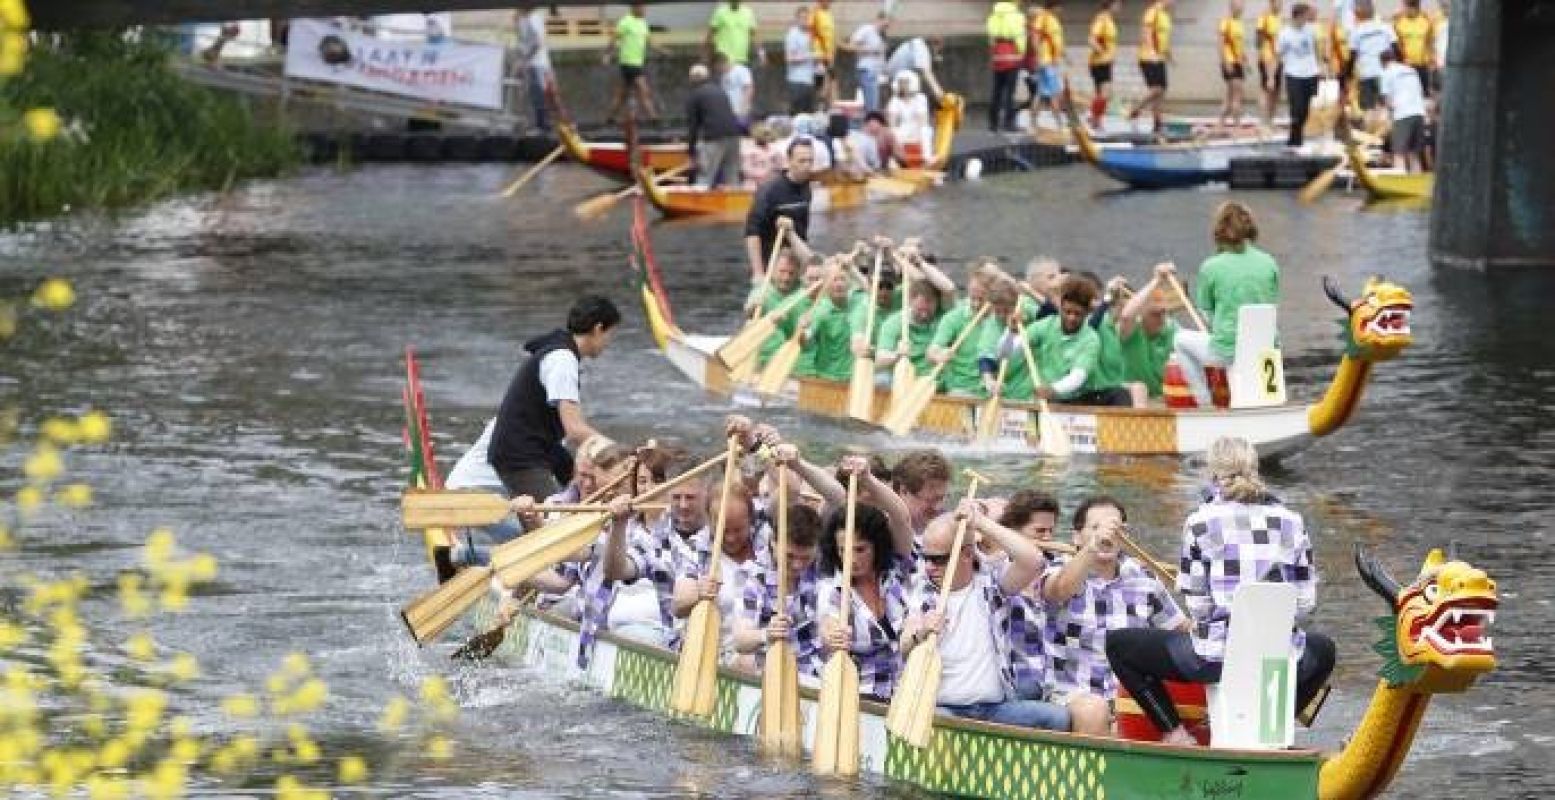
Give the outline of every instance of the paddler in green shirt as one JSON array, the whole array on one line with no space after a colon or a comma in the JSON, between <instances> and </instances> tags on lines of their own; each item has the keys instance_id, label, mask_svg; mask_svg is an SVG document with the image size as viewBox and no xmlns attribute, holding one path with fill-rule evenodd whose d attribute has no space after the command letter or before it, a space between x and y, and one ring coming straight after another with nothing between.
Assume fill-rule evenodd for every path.
<instances>
[{"instance_id":1,"label":"paddler in green shirt","mask_svg":"<svg viewBox=\"0 0 1555 800\"><path fill-rule=\"evenodd\" d=\"M778 257L770 277L770 283L765 282L754 287L745 305L748 314L758 318L775 310L803 288L800 284L797 258L793 250L785 249ZM776 330L763 344L759 352L759 364L764 366L770 358L795 331L799 320L809 305L804 301L800 301L785 314L776 319Z\"/></svg>"},{"instance_id":2,"label":"paddler in green shirt","mask_svg":"<svg viewBox=\"0 0 1555 800\"><path fill-rule=\"evenodd\" d=\"M1227 366L1234 360L1239 309L1248 304L1277 304L1279 296L1279 268L1273 257L1255 246L1258 231L1252 212L1239 202L1225 202L1217 209L1212 230L1217 253L1203 262L1199 269L1196 302L1209 321L1210 332L1181 330L1175 338L1175 351L1183 369L1184 376L1200 408L1211 408L1212 400L1205 369L1209 366Z\"/></svg>"},{"instance_id":3,"label":"paddler in green shirt","mask_svg":"<svg viewBox=\"0 0 1555 800\"><path fill-rule=\"evenodd\" d=\"M1126 303L1117 318L1117 331L1122 347L1125 381L1143 384L1149 398L1162 398L1166 362L1172 353L1178 326L1168 315L1180 304L1167 286L1168 276L1175 273L1175 265L1164 263L1156 265L1151 280Z\"/></svg>"},{"instance_id":4,"label":"paddler in green shirt","mask_svg":"<svg viewBox=\"0 0 1555 800\"><path fill-rule=\"evenodd\" d=\"M933 366L927 355L939 321L943 316L940 290L928 283L920 281L911 284L907 307L888 316L879 324L875 342L877 367L884 370L892 369L900 357L907 357L912 364L915 375L926 376ZM902 350L902 329L904 318L907 322L906 351Z\"/></svg>"},{"instance_id":5,"label":"paddler in green shirt","mask_svg":"<svg viewBox=\"0 0 1555 800\"><path fill-rule=\"evenodd\" d=\"M1033 387L1023 348L1019 345L1018 332L1024 325L1021 315L1021 303L1022 295L1016 282L1007 276L1001 276L988 290L989 324L985 325L979 336L977 361L985 395L991 395L1000 384L999 377L1002 363L1003 379L1001 396L1008 400L1025 401L1033 398Z\"/></svg>"},{"instance_id":6,"label":"paddler in green shirt","mask_svg":"<svg viewBox=\"0 0 1555 800\"><path fill-rule=\"evenodd\" d=\"M997 276L997 269L980 263L969 274L967 284L967 298L944 315L938 324L927 356L934 365L946 364L940 378L941 390L951 395L977 397L983 396L985 390L977 365L980 330L963 337L962 335L986 301L989 283ZM998 325L985 317L979 321L979 326ZM959 340L961 344L954 352L949 348Z\"/></svg>"},{"instance_id":7,"label":"paddler in green shirt","mask_svg":"<svg viewBox=\"0 0 1555 800\"><path fill-rule=\"evenodd\" d=\"M844 382L851 378L853 355L851 347L852 329L851 319L855 308L864 307L867 292L852 290L851 267L844 267L831 277L822 297L800 317L800 324L806 332L803 350L810 355L809 359L802 358L798 367L801 376Z\"/></svg>"},{"instance_id":8,"label":"paddler in green shirt","mask_svg":"<svg viewBox=\"0 0 1555 800\"><path fill-rule=\"evenodd\" d=\"M1043 385L1035 394L1045 399L1074 405L1127 406L1131 404L1129 393L1120 387L1102 388L1097 376L1101 346L1099 334L1086 323L1096 295L1089 281L1080 276L1070 276L1060 290L1060 314L1040 320L1026 329Z\"/></svg>"},{"instance_id":9,"label":"paddler in green shirt","mask_svg":"<svg viewBox=\"0 0 1555 800\"><path fill-rule=\"evenodd\" d=\"M1102 299L1094 305L1088 319L1088 325L1097 331L1100 343L1096 381L1096 385L1102 389L1120 388L1129 393L1131 404L1136 407L1148 406L1148 398L1142 385L1136 388L1128 385L1125 378L1125 364L1120 337L1116 329L1116 310L1119 306L1122 291L1126 288L1126 281L1122 276L1115 277L1103 287L1099 276L1092 272L1086 271L1081 274Z\"/></svg>"},{"instance_id":10,"label":"paddler in green shirt","mask_svg":"<svg viewBox=\"0 0 1555 800\"><path fill-rule=\"evenodd\" d=\"M869 330L869 304L867 300L853 305L850 310L850 327L851 331L850 350L853 357L869 357L872 352L873 336L887 317L899 311L898 277L894 270L887 266L888 262L882 259L880 267L882 271L875 298L874 321L874 331ZM868 296L865 290L860 296ZM851 377L851 364L848 372Z\"/></svg>"}]
</instances>

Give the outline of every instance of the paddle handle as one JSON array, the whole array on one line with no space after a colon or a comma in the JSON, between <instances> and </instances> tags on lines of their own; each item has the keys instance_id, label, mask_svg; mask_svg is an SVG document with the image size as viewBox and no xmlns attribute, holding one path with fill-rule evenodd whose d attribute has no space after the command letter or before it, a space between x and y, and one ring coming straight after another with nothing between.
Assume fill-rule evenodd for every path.
<instances>
[{"instance_id":1,"label":"paddle handle","mask_svg":"<svg viewBox=\"0 0 1555 800\"><path fill-rule=\"evenodd\" d=\"M674 478L647 491L632 499L632 503L637 506L660 497L677 487L698 477L725 462L725 455L720 455L706 461Z\"/></svg>"},{"instance_id":2,"label":"paddle handle","mask_svg":"<svg viewBox=\"0 0 1555 800\"><path fill-rule=\"evenodd\" d=\"M1208 327L1196 307L1188 297L1180 282L1174 274L1168 274L1169 281L1178 298L1184 305L1198 329L1202 332L1208 332Z\"/></svg>"},{"instance_id":3,"label":"paddle handle","mask_svg":"<svg viewBox=\"0 0 1555 800\"><path fill-rule=\"evenodd\" d=\"M757 301L751 311L750 316L751 321L756 320L760 314L761 306L765 299L766 295L772 284L772 275L779 257L783 249L787 236L779 238L775 243L764 272L760 290L757 295Z\"/></svg>"},{"instance_id":4,"label":"paddle handle","mask_svg":"<svg viewBox=\"0 0 1555 800\"><path fill-rule=\"evenodd\" d=\"M911 283L910 272L898 261L899 267L901 265L903 301L900 313L900 327L898 343L898 350L907 350L910 343L909 334L910 321Z\"/></svg>"},{"instance_id":5,"label":"paddle handle","mask_svg":"<svg viewBox=\"0 0 1555 800\"><path fill-rule=\"evenodd\" d=\"M950 592L954 582L956 568L969 526L970 517L961 519L957 526L950 555L950 559L947 563L939 596L937 608L943 613L947 607ZM982 477L973 473L965 496L966 500L971 501L975 500Z\"/></svg>"},{"instance_id":6,"label":"paddle handle","mask_svg":"<svg viewBox=\"0 0 1555 800\"><path fill-rule=\"evenodd\" d=\"M1124 532L1119 532L1119 542L1125 551L1139 560L1165 584L1175 584L1177 574L1166 565L1156 559L1135 542Z\"/></svg>"},{"instance_id":7,"label":"paddle handle","mask_svg":"<svg viewBox=\"0 0 1555 800\"><path fill-rule=\"evenodd\" d=\"M878 297L883 261L881 251L877 249L874 264L874 270L871 280L869 297L867 298L866 321L864 332L867 347L873 340L873 334L878 304Z\"/></svg>"},{"instance_id":8,"label":"paddle handle","mask_svg":"<svg viewBox=\"0 0 1555 800\"><path fill-rule=\"evenodd\" d=\"M1027 368L1032 380L1034 394L1044 386L1023 324L1017 318L1017 334L1019 338ZM1049 413L1047 400L1038 396L1037 401L1039 413L1045 414Z\"/></svg>"},{"instance_id":9,"label":"paddle handle","mask_svg":"<svg viewBox=\"0 0 1555 800\"><path fill-rule=\"evenodd\" d=\"M779 465L777 485L777 515L778 603L779 613L785 612L787 608L786 602L790 580L788 558L789 534L788 519L788 476L789 470L786 465Z\"/></svg>"},{"instance_id":10,"label":"paddle handle","mask_svg":"<svg viewBox=\"0 0 1555 800\"><path fill-rule=\"evenodd\" d=\"M857 501L857 473L848 476L845 512L845 520L840 582L841 597L839 604L839 618L844 626L851 625L852 618L851 589Z\"/></svg>"},{"instance_id":11,"label":"paddle handle","mask_svg":"<svg viewBox=\"0 0 1555 800\"><path fill-rule=\"evenodd\" d=\"M610 504L590 503L579 503L575 504L546 504L533 506L533 511L539 513L586 513L609 512L611 508ZM630 507L634 510L649 511L659 511L668 508L668 503L632 503Z\"/></svg>"},{"instance_id":12,"label":"paddle handle","mask_svg":"<svg viewBox=\"0 0 1555 800\"><path fill-rule=\"evenodd\" d=\"M733 480L738 470L737 462L740 445L737 435L729 437L725 459L725 470L720 497L720 502L710 552L707 576L712 582L718 580L724 534L726 529L728 503L732 488Z\"/></svg>"},{"instance_id":13,"label":"paddle handle","mask_svg":"<svg viewBox=\"0 0 1555 800\"><path fill-rule=\"evenodd\" d=\"M565 146L559 145L552 151L504 189L500 195L505 198L509 198L514 195L545 167L565 153Z\"/></svg>"}]
</instances>

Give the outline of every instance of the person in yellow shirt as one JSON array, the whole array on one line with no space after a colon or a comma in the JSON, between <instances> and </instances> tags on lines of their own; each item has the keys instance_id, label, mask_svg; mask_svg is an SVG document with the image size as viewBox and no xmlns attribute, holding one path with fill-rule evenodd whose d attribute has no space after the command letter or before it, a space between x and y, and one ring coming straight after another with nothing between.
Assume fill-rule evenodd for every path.
<instances>
[{"instance_id":1,"label":"person in yellow shirt","mask_svg":"<svg viewBox=\"0 0 1555 800\"><path fill-rule=\"evenodd\" d=\"M835 62L836 50L835 21L830 8L832 4L831 0L816 0L815 5L810 14L810 28L812 47L815 57L816 73L815 82L817 95L821 100L824 108L829 109L836 99L836 81Z\"/></svg>"},{"instance_id":2,"label":"person in yellow shirt","mask_svg":"<svg viewBox=\"0 0 1555 800\"><path fill-rule=\"evenodd\" d=\"M1256 22L1255 33L1257 44L1260 85L1263 95L1262 102L1264 125L1272 125L1274 110L1279 103L1282 81L1282 66L1276 47L1281 25L1281 0L1269 0L1267 12L1260 16Z\"/></svg>"},{"instance_id":3,"label":"person in yellow shirt","mask_svg":"<svg viewBox=\"0 0 1555 800\"><path fill-rule=\"evenodd\" d=\"M1091 24L1089 38L1089 70L1095 89L1090 111L1090 126L1099 130L1110 99L1110 90L1117 45L1118 31L1114 16L1120 0L1103 0Z\"/></svg>"},{"instance_id":4,"label":"person in yellow shirt","mask_svg":"<svg viewBox=\"0 0 1555 800\"><path fill-rule=\"evenodd\" d=\"M1218 29L1222 76L1225 83L1225 94L1220 119L1221 127L1240 125L1243 105L1243 89L1245 78L1245 30L1243 20L1243 0L1229 0L1228 15L1220 21Z\"/></svg>"},{"instance_id":5,"label":"person in yellow shirt","mask_svg":"<svg viewBox=\"0 0 1555 800\"><path fill-rule=\"evenodd\" d=\"M1036 128L1042 108L1048 108L1054 116L1056 128L1064 128L1061 101L1063 86L1063 65L1067 61L1064 51L1064 33L1057 13L1063 0L1043 0L1042 6L1032 10L1028 26L1028 51L1032 53L1034 68L1029 87L1032 98L1031 109L1031 126Z\"/></svg>"},{"instance_id":6,"label":"person in yellow shirt","mask_svg":"<svg viewBox=\"0 0 1555 800\"><path fill-rule=\"evenodd\" d=\"M1434 59L1434 46L1433 37L1435 25L1431 19L1423 13L1420 0L1404 0L1402 9L1394 19L1393 26L1404 64L1415 69L1429 97L1431 84L1431 69Z\"/></svg>"},{"instance_id":7,"label":"person in yellow shirt","mask_svg":"<svg viewBox=\"0 0 1555 800\"><path fill-rule=\"evenodd\" d=\"M1170 40L1173 22L1170 14L1174 0L1155 0L1147 8L1141 20L1141 40L1138 50L1138 61L1148 92L1128 114L1130 121L1136 120L1147 108L1152 111L1153 131L1160 133L1164 127L1164 96L1168 86L1167 66L1171 59Z\"/></svg>"},{"instance_id":8,"label":"person in yellow shirt","mask_svg":"<svg viewBox=\"0 0 1555 800\"><path fill-rule=\"evenodd\" d=\"M1017 109L1015 95L1026 50L1026 19L1016 3L1009 0L995 2L986 21L986 27L990 48L990 68L994 79L988 118L989 130L995 132L1015 130Z\"/></svg>"}]
</instances>

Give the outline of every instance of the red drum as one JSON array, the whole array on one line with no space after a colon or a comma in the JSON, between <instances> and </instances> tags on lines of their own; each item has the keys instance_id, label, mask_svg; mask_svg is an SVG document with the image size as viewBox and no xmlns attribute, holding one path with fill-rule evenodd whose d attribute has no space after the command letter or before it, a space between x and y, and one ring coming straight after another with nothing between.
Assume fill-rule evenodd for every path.
<instances>
[{"instance_id":1,"label":"red drum","mask_svg":"<svg viewBox=\"0 0 1555 800\"><path fill-rule=\"evenodd\" d=\"M1201 684L1166 681L1166 686L1181 720L1202 746L1209 746L1210 736L1205 685ZM1162 735L1150 721L1124 687L1119 686L1119 693L1114 705L1119 736L1127 740L1154 742L1159 741Z\"/></svg>"}]
</instances>

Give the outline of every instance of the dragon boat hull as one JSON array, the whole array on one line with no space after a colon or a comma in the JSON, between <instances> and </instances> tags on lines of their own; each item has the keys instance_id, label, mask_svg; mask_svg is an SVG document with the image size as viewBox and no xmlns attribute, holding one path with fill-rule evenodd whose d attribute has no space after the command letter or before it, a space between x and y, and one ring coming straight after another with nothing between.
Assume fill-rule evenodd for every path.
<instances>
[{"instance_id":1,"label":"dragon boat hull","mask_svg":"<svg viewBox=\"0 0 1555 800\"><path fill-rule=\"evenodd\" d=\"M1397 174L1377 173L1368 168L1358 149L1352 146L1348 150L1349 159L1357 182L1373 200L1399 200L1430 201L1434 191L1434 173Z\"/></svg>"},{"instance_id":2,"label":"dragon boat hull","mask_svg":"<svg viewBox=\"0 0 1555 800\"><path fill-rule=\"evenodd\" d=\"M970 798L1069 797L1075 798L1212 797L1251 797L1274 800L1317 797L1322 754L1309 750L1259 752L1181 747L1031 730L939 717L930 746L918 751L886 732L886 705L866 701L860 704L860 771L916 785L929 792ZM668 650L603 633L596 643L588 669L576 666L577 628L572 622L527 609L514 620L496 656L556 679L585 685L608 696L659 714L670 715L669 695L678 655ZM761 677L724 668L717 675L717 701L707 727L726 734L754 737L759 722ZM812 689L800 687L804 749L808 750L814 741L817 695ZM485 629L493 618L495 604L488 600L474 612L478 629Z\"/></svg>"},{"instance_id":3,"label":"dragon boat hull","mask_svg":"<svg viewBox=\"0 0 1555 800\"><path fill-rule=\"evenodd\" d=\"M556 126L557 139L570 158L593 169L605 176L629 181L633 176L628 146L623 142L591 142L584 140L572 126L563 123ZM679 168L689 162L686 145L679 143L639 144L639 151L644 165L658 173Z\"/></svg>"},{"instance_id":4,"label":"dragon boat hull","mask_svg":"<svg viewBox=\"0 0 1555 800\"><path fill-rule=\"evenodd\" d=\"M1230 180L1230 163L1233 159L1266 157L1282 151L1282 146L1265 144L1234 144L1229 143L1186 147L1173 145L1100 148L1093 165L1106 175L1137 189L1159 189L1180 188Z\"/></svg>"},{"instance_id":5,"label":"dragon boat hull","mask_svg":"<svg viewBox=\"0 0 1555 800\"><path fill-rule=\"evenodd\" d=\"M747 214L753 202L755 189L740 187L722 187L713 189L680 185L666 186L655 183L647 174L639 176L639 185L651 204L664 216L673 218L692 217L738 217ZM881 190L875 181L822 181L815 184L812 191L812 211L824 211L854 208L876 201L902 199L904 193ZM914 195L925 187L919 183Z\"/></svg>"},{"instance_id":6,"label":"dragon boat hull","mask_svg":"<svg viewBox=\"0 0 1555 800\"><path fill-rule=\"evenodd\" d=\"M1263 458L1277 459L1307 448L1314 439L1309 420L1311 406L1303 403L1264 408L1231 410L1199 410L1145 409L1051 405L1050 410L1068 436L1073 452L1100 455L1179 455L1203 453L1218 436L1240 436L1253 443ZM705 390L734 398L737 403L790 406L811 414L840 419L848 418L848 382L794 377L775 397L764 397L744 386L736 386L722 362L713 355L726 337L688 335L673 329L667 332L665 354L675 368ZM918 422L917 429L927 434L966 441L975 436L983 402L977 399L936 395ZM1003 402L998 437L989 447L996 450L1027 451L1035 455L1040 451L1035 403ZM891 403L890 389L876 388L872 415L879 420Z\"/></svg>"}]
</instances>

